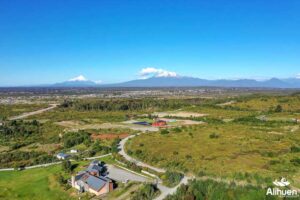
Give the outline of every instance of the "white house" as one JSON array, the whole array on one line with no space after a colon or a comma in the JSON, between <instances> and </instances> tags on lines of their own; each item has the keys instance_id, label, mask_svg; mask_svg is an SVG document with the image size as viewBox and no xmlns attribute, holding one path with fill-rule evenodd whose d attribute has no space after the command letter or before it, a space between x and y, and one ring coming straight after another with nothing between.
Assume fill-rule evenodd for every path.
<instances>
[{"instance_id":1,"label":"white house","mask_svg":"<svg viewBox=\"0 0 300 200\"><path fill-rule=\"evenodd\" d=\"M72 149L71 148L70 153L78 153L78 150L74 149Z\"/></svg>"}]
</instances>

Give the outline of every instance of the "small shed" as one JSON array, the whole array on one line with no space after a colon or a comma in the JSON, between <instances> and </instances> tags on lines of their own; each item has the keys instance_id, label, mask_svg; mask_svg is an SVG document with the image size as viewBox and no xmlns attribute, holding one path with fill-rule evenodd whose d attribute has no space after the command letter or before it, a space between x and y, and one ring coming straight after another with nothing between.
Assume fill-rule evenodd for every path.
<instances>
[{"instance_id":1,"label":"small shed","mask_svg":"<svg viewBox=\"0 0 300 200\"><path fill-rule=\"evenodd\" d=\"M78 150L74 149L72 149L71 148L70 153L78 153Z\"/></svg>"}]
</instances>

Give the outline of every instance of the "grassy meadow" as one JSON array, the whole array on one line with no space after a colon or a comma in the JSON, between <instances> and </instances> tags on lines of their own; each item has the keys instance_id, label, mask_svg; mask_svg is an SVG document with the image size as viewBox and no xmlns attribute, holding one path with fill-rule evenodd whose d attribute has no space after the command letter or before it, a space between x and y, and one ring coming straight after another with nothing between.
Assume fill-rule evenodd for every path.
<instances>
[{"instance_id":1,"label":"grassy meadow","mask_svg":"<svg viewBox=\"0 0 300 200\"><path fill-rule=\"evenodd\" d=\"M67 190L69 191L64 191L62 187L58 183L55 179L55 173L59 173L61 170L61 165L44 168L35 169L20 171L14 171L0 172L0 199L6 199L15 200L19 199L26 200L51 200L55 199L60 200L66 200L73 199L71 193L76 191Z\"/></svg>"},{"instance_id":2,"label":"grassy meadow","mask_svg":"<svg viewBox=\"0 0 300 200\"><path fill-rule=\"evenodd\" d=\"M299 115L298 110L300 103L298 96L291 96L277 97L272 96L270 97L254 97L248 98L243 101L239 98L233 103L223 106L208 104L204 105L187 107L186 110L205 114L208 114L205 117L193 119L207 121L206 124L197 125L182 127L178 130L169 128L167 133L159 133L143 134L134 138L127 144L126 149L131 155L155 166L191 173L195 175L208 175L235 178L236 179L257 179L259 182L273 179L282 176L287 177L297 185L300 186L300 166L298 162L300 155L300 133L299 124L293 119ZM274 110L279 104L283 109L276 112ZM265 116L264 121L258 117L262 115ZM225 119L232 119L226 122Z\"/></svg>"}]
</instances>

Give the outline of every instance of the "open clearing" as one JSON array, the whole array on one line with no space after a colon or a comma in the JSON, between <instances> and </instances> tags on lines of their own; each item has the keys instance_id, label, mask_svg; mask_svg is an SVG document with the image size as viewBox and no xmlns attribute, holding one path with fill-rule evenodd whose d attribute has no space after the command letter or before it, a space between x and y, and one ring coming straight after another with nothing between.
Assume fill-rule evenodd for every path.
<instances>
[{"instance_id":1,"label":"open clearing","mask_svg":"<svg viewBox=\"0 0 300 200\"><path fill-rule=\"evenodd\" d=\"M92 124L83 124L71 126L68 129L68 131L74 131L92 129L96 130L99 129L129 129L137 131L145 132L150 131L158 131L158 128L149 126L145 126L132 124L124 122L122 123L110 123ZM68 123L66 124L71 124L72 122ZM64 126L66 123L67 122L64 122Z\"/></svg>"},{"instance_id":2,"label":"open clearing","mask_svg":"<svg viewBox=\"0 0 300 200\"><path fill-rule=\"evenodd\" d=\"M91 136L93 140L99 139L104 140L110 140L118 138L121 139L125 138L129 135L128 133L124 133L118 134L112 133L108 134L110 133L101 133L99 134L92 134Z\"/></svg>"},{"instance_id":3,"label":"open clearing","mask_svg":"<svg viewBox=\"0 0 300 200\"><path fill-rule=\"evenodd\" d=\"M153 115L160 117L158 118L168 117L166 116L177 117L187 118L194 117L203 117L208 115L208 114L192 112L178 111L169 111L167 112L154 112Z\"/></svg>"},{"instance_id":4,"label":"open clearing","mask_svg":"<svg viewBox=\"0 0 300 200\"><path fill-rule=\"evenodd\" d=\"M86 123L84 123L80 121L72 120L73 121L69 120L71 121L65 121L55 122L55 124L65 127L70 128L82 126Z\"/></svg>"}]
</instances>

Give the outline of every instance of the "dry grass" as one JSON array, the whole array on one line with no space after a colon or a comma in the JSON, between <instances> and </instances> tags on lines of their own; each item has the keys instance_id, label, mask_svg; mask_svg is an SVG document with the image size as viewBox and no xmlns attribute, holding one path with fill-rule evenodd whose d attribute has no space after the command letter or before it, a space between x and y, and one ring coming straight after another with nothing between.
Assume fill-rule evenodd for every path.
<instances>
[{"instance_id":1,"label":"dry grass","mask_svg":"<svg viewBox=\"0 0 300 200\"><path fill-rule=\"evenodd\" d=\"M141 150L143 153L137 156L141 159L154 165L169 168L173 168L196 173L202 170L214 174L222 176L224 175L229 176L237 172L242 172L257 173L261 175L272 176L282 175L291 176L299 169L288 161L296 155L290 153L289 150L295 139L299 141L300 137L299 131L292 133L283 129L279 129L284 135L270 134L271 130L275 134L275 130L268 128L264 131L260 126L256 129L251 126L232 124L226 124L224 125L208 125L196 126L186 129L180 133L171 133L167 135L153 134L144 134L137 137L132 140L126 148L132 151ZM282 161L274 166L270 165L270 161L275 159ZM212 133L218 134L219 138L209 138Z\"/></svg>"}]
</instances>

